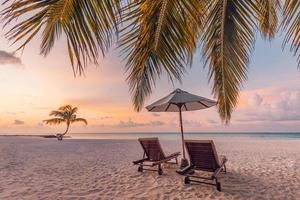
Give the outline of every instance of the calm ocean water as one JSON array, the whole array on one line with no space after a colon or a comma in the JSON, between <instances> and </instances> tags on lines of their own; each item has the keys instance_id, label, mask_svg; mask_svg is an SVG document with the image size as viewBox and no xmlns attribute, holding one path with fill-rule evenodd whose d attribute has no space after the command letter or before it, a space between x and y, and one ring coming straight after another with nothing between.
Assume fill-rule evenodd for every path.
<instances>
[{"instance_id":1,"label":"calm ocean water","mask_svg":"<svg viewBox=\"0 0 300 200\"><path fill-rule=\"evenodd\" d=\"M144 133L86 133L82 134L76 133L70 134L71 137L75 139L136 139L142 137L158 137L162 139L175 140L182 138L179 132L173 133L168 132L164 132L148 133L142 132ZM240 137L249 137L264 138L266 139L271 138L296 139L300 139L300 133L292 132L282 132L278 133L274 132L270 133L197 133L193 132L195 133L185 133L185 138L188 139L205 139L210 138L212 139L222 137L229 137L233 138Z\"/></svg>"}]
</instances>

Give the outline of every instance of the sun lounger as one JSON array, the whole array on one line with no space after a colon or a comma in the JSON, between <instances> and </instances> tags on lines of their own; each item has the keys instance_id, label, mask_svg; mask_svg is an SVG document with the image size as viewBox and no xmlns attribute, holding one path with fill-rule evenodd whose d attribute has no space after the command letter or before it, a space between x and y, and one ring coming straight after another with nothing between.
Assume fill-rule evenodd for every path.
<instances>
[{"instance_id":1,"label":"sun lounger","mask_svg":"<svg viewBox=\"0 0 300 200\"><path fill-rule=\"evenodd\" d=\"M167 163L176 164L178 163L177 157L180 155L180 151L167 156L164 153L159 142L158 138L141 138L137 140L140 142L140 143L144 151L143 158L139 160L135 161L133 161L134 165L139 165L138 170L140 173L144 170L153 171L157 171L160 176L163 172L161 166L163 163ZM171 162L169 161L175 158L175 162ZM157 166L157 170L153 169L153 168Z\"/></svg>"},{"instance_id":2,"label":"sun lounger","mask_svg":"<svg viewBox=\"0 0 300 200\"><path fill-rule=\"evenodd\" d=\"M185 140L185 146L189 155L190 161L190 165L183 169L176 171L179 173L185 175L184 182L185 184L189 184L190 182L205 183L203 184L215 185L218 191L221 191L221 184L218 180L218 176L220 172L224 171L226 174L226 168L225 164L227 160L225 156L219 158L216 151L215 146L212 140ZM208 177L202 177L194 175L194 172L198 170L208 172L212 172L212 175Z\"/></svg>"}]
</instances>

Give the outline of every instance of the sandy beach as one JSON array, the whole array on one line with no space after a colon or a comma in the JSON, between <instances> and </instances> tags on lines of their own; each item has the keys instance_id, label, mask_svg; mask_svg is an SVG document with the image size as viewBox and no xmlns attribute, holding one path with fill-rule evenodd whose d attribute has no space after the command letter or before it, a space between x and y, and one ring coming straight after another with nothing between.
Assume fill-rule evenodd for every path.
<instances>
[{"instance_id":1,"label":"sandy beach","mask_svg":"<svg viewBox=\"0 0 300 200\"><path fill-rule=\"evenodd\" d=\"M228 156L228 175L221 175L223 191L219 193L214 187L196 184L188 185L183 185L183 177L175 173L177 166L165 165L163 175L159 176L154 172L137 173L137 167L132 165L132 161L143 155L137 140L89 140L69 139L59 142L54 139L19 137L0 137L0 199L31 199L144 199L276 199L295 200L300 198L300 139L282 139L236 138L219 138L215 139L218 153ZM167 152L177 151L180 146L179 141L169 140L162 140L162 145Z\"/></svg>"}]
</instances>

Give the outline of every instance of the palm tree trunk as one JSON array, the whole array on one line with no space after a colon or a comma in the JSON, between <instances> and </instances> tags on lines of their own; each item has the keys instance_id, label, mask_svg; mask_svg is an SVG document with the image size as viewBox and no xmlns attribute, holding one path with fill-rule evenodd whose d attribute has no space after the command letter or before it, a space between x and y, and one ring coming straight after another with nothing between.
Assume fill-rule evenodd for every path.
<instances>
[{"instance_id":1,"label":"palm tree trunk","mask_svg":"<svg viewBox=\"0 0 300 200\"><path fill-rule=\"evenodd\" d=\"M62 134L63 136L66 135L69 129L70 125L70 123L67 123L67 127L66 131Z\"/></svg>"}]
</instances>

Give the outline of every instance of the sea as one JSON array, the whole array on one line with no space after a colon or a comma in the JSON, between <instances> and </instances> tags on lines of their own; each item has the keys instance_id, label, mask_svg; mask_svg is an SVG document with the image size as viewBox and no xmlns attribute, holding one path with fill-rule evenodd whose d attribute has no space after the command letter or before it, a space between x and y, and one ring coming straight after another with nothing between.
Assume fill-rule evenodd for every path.
<instances>
[{"instance_id":1,"label":"sea","mask_svg":"<svg viewBox=\"0 0 300 200\"><path fill-rule=\"evenodd\" d=\"M205 139L209 138L213 139L223 137L229 138L246 137L252 137L268 139L281 139L279 138L286 139L300 139L300 132L250 132L252 133L246 132L221 132L208 133L206 132L185 132L184 135L185 139ZM139 138L144 137L157 137L161 139L170 140L176 140L181 139L181 134L178 132L138 132L134 133L72 133L68 135L75 139L119 139L130 140Z\"/></svg>"}]
</instances>

